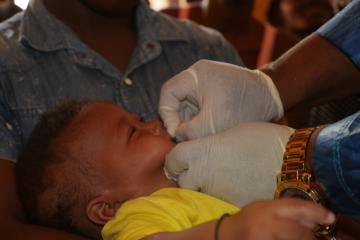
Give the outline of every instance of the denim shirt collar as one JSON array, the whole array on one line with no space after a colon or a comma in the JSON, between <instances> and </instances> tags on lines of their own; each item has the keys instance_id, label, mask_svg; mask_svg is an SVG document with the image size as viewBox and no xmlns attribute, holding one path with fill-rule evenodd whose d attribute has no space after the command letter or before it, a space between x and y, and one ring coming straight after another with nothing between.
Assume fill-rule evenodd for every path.
<instances>
[{"instance_id":1,"label":"denim shirt collar","mask_svg":"<svg viewBox=\"0 0 360 240\"><path fill-rule=\"evenodd\" d=\"M39 51L53 51L61 49L75 48L80 49L84 47L73 31L64 24L49 12L44 5L42 0L31 0L24 14L20 29L20 41Z\"/></svg>"},{"instance_id":2,"label":"denim shirt collar","mask_svg":"<svg viewBox=\"0 0 360 240\"><path fill-rule=\"evenodd\" d=\"M46 8L42 0L31 0L27 9L25 10L23 19L20 30L20 41L27 44L33 48L42 51L53 51L61 49L65 49L84 50L88 48L81 42L74 32L49 12ZM152 10L144 0L142 0L136 12L139 40L139 44L143 43L163 41L190 41L186 33L182 32L183 30L176 27L174 21L172 21L166 16L161 15Z\"/></svg>"}]
</instances>

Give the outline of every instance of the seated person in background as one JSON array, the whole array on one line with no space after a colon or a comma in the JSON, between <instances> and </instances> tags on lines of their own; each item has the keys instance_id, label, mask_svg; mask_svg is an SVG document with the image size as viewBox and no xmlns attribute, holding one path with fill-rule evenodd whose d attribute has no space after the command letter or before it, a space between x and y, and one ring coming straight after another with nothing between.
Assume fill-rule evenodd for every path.
<instances>
[{"instance_id":1,"label":"seated person in background","mask_svg":"<svg viewBox=\"0 0 360 240\"><path fill-rule=\"evenodd\" d=\"M23 10L15 4L13 0L1 0L0 3L0 22L1 22L11 17L15 14Z\"/></svg>"},{"instance_id":2,"label":"seated person in background","mask_svg":"<svg viewBox=\"0 0 360 240\"><path fill-rule=\"evenodd\" d=\"M329 0L273 0L270 8L268 12L268 19L273 25L299 37L301 39L307 36L318 29L322 25L334 16L334 10Z\"/></svg>"},{"instance_id":3,"label":"seated person in background","mask_svg":"<svg viewBox=\"0 0 360 240\"><path fill-rule=\"evenodd\" d=\"M148 235L147 239L200 239L211 239L218 228L214 220L219 218L224 214L234 214L226 220L235 225L223 232L224 239L238 239L243 233L238 226L241 222L241 215L238 208L223 201L198 192L177 188L177 184L166 177L163 168L165 155L175 146L159 121L141 122L136 116L113 104L106 102L69 102L44 115L32 134L20 155L16 169L18 192L27 213L34 222L45 225L79 233L92 238L99 238L102 227L106 224L102 232L104 239L142 239ZM311 228L312 219L292 219L298 211L294 209L295 213L289 216L292 234L296 235L297 230L303 236L312 232L306 231L306 227ZM328 216L324 223L331 221L332 216ZM321 214L328 214L324 209L320 209ZM278 220L279 225L287 216ZM282 234L287 231L280 231L276 234ZM313 205L315 209L319 210L319 206ZM303 225L296 221L302 221Z\"/></svg>"},{"instance_id":4,"label":"seated person in background","mask_svg":"<svg viewBox=\"0 0 360 240\"><path fill-rule=\"evenodd\" d=\"M297 36L301 39L304 38L314 32L326 22L333 17L335 12L351 1L323 0L274 0L268 14L269 21L275 26L285 31ZM286 124L295 128L299 128L326 124L333 123L342 119L360 110L360 105L359 94L347 97L325 102L320 105L311 106L313 105L304 104L293 109L286 113Z\"/></svg>"},{"instance_id":5,"label":"seated person in background","mask_svg":"<svg viewBox=\"0 0 360 240\"><path fill-rule=\"evenodd\" d=\"M252 16L255 1L251 0L209 0L206 10L205 18L207 25L220 31L234 46L242 58L245 64L249 68L254 68L259 67L275 59L297 43L300 39L294 35L280 30L278 30L268 24L265 24L259 21Z\"/></svg>"}]
</instances>

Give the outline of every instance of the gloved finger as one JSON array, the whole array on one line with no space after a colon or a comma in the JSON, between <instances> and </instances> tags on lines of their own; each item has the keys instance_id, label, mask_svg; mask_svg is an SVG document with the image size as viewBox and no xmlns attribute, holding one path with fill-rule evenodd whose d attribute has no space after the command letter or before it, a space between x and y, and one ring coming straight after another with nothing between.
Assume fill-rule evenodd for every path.
<instances>
[{"instance_id":1,"label":"gloved finger","mask_svg":"<svg viewBox=\"0 0 360 240\"><path fill-rule=\"evenodd\" d=\"M208 136L216 133L216 132L213 120L211 109L204 107L198 114L188 121L180 123L178 127L175 132L175 136L178 141L192 140Z\"/></svg>"},{"instance_id":2,"label":"gloved finger","mask_svg":"<svg viewBox=\"0 0 360 240\"><path fill-rule=\"evenodd\" d=\"M165 127L168 129L169 133L174 132L180 119L181 103L187 99L195 103L196 103L196 95L197 81L196 72L191 69L188 69L175 76L169 80L163 85L160 93L159 106L159 112L161 117L164 122Z\"/></svg>"},{"instance_id":3,"label":"gloved finger","mask_svg":"<svg viewBox=\"0 0 360 240\"><path fill-rule=\"evenodd\" d=\"M197 123L196 118L194 119L193 119L189 121L181 123L177 128L175 132L175 136L177 141L180 142L193 139L197 139L197 135L196 132L200 130L197 130L200 126L201 125Z\"/></svg>"},{"instance_id":4,"label":"gloved finger","mask_svg":"<svg viewBox=\"0 0 360 240\"><path fill-rule=\"evenodd\" d=\"M190 101L186 99L180 103L180 120L181 122L185 122L190 120L194 118L199 112L200 111L199 108L196 103L190 102Z\"/></svg>"},{"instance_id":5,"label":"gloved finger","mask_svg":"<svg viewBox=\"0 0 360 240\"><path fill-rule=\"evenodd\" d=\"M166 106L160 106L159 109L159 113L162 119L164 125L171 137L175 137L175 132L180 123L180 117L179 112L175 110L170 107Z\"/></svg>"},{"instance_id":6,"label":"gloved finger","mask_svg":"<svg viewBox=\"0 0 360 240\"><path fill-rule=\"evenodd\" d=\"M180 123L191 120L192 118L198 114L199 110L195 103L192 103L186 99L183 101L179 102L180 106L178 111L176 111L170 107L166 106L160 106L159 109L160 116L162 117L164 125L168 132L172 137L175 137L175 133Z\"/></svg>"},{"instance_id":7,"label":"gloved finger","mask_svg":"<svg viewBox=\"0 0 360 240\"><path fill-rule=\"evenodd\" d=\"M267 86L267 93L264 94L268 95L268 97L269 101L265 102L266 106L264 113L263 119L267 121L274 120L279 120L284 114L284 110L279 93L275 85L270 77L262 72L258 70L254 70L254 73L256 73L258 77L257 80L258 81Z\"/></svg>"},{"instance_id":8,"label":"gloved finger","mask_svg":"<svg viewBox=\"0 0 360 240\"><path fill-rule=\"evenodd\" d=\"M191 144L188 144L188 142L183 142L185 143L180 143L175 146L166 156L166 160L164 166L164 168L166 172L166 174L172 178L177 179L180 174L185 171L189 168L189 162L192 158L188 155L192 152L192 148Z\"/></svg>"},{"instance_id":9,"label":"gloved finger","mask_svg":"<svg viewBox=\"0 0 360 240\"><path fill-rule=\"evenodd\" d=\"M196 191L200 191L201 193L202 189L200 185L199 186L198 178L194 178L193 172L192 174L190 171L191 170L187 170L185 171L184 171L179 175L177 179L178 185L184 188L190 189Z\"/></svg>"},{"instance_id":10,"label":"gloved finger","mask_svg":"<svg viewBox=\"0 0 360 240\"><path fill-rule=\"evenodd\" d=\"M280 217L290 219L299 223L306 227L311 228L315 227L318 224L325 225L329 225L335 222L335 215L331 212L319 204L315 204L315 203L298 199L289 199L291 198L283 200L288 202L287 203L278 208L276 214Z\"/></svg>"}]
</instances>

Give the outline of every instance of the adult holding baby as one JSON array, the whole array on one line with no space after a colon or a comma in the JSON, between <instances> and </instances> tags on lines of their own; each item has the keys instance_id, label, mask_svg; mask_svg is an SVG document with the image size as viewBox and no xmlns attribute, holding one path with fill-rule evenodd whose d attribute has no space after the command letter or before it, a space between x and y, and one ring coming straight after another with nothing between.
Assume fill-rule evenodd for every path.
<instances>
[{"instance_id":1,"label":"adult holding baby","mask_svg":"<svg viewBox=\"0 0 360 240\"><path fill-rule=\"evenodd\" d=\"M13 171L18 153L42 113L50 109L63 100L76 99L108 100L118 104L148 120L158 118L158 99L161 86L169 78L202 58L219 60L236 64L242 64L234 48L217 32L190 22L180 21L150 9L146 0L129 0L125 1L113 0L31 0L26 10L1 23L0 28L0 179L0 236L5 239L78 239L80 237L51 229L29 224L16 195Z\"/></svg>"}]
</instances>

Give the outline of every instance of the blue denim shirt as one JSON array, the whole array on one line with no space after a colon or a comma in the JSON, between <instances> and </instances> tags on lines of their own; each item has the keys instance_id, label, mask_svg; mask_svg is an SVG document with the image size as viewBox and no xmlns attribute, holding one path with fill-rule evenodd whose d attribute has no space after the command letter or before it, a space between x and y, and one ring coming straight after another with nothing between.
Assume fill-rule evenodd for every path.
<instances>
[{"instance_id":1,"label":"blue denim shirt","mask_svg":"<svg viewBox=\"0 0 360 240\"><path fill-rule=\"evenodd\" d=\"M336 123L329 125L321 131L317 138L314 151L313 159L314 171L317 179L322 185L327 195L338 209L340 212L351 215L360 221L360 111ZM327 39L342 51L360 70L360 0L355 0L326 24L318 30L319 34Z\"/></svg>"},{"instance_id":2,"label":"blue denim shirt","mask_svg":"<svg viewBox=\"0 0 360 240\"><path fill-rule=\"evenodd\" d=\"M89 48L79 40L76 34L48 11L41 0L32 0L26 11L17 15L0 25L0 159L16 160L18 150L27 138L42 113L63 100L78 99L108 100L117 103L130 111L138 114L146 120L158 117L158 100L160 88L166 80L188 67L199 59L209 59L238 64L242 64L235 49L217 32L188 21L180 21L154 11L143 1L137 9L136 13L138 34L138 42L129 65L125 72L121 72L100 55Z\"/></svg>"},{"instance_id":3,"label":"blue denim shirt","mask_svg":"<svg viewBox=\"0 0 360 240\"><path fill-rule=\"evenodd\" d=\"M360 221L360 111L338 122L325 127L318 135L313 155L313 165L316 178L322 186L326 194L341 213L352 215Z\"/></svg>"},{"instance_id":4,"label":"blue denim shirt","mask_svg":"<svg viewBox=\"0 0 360 240\"><path fill-rule=\"evenodd\" d=\"M327 39L339 49L360 69L360 0L353 0L346 8L341 11L328 22L321 27L317 31L318 34Z\"/></svg>"}]
</instances>

